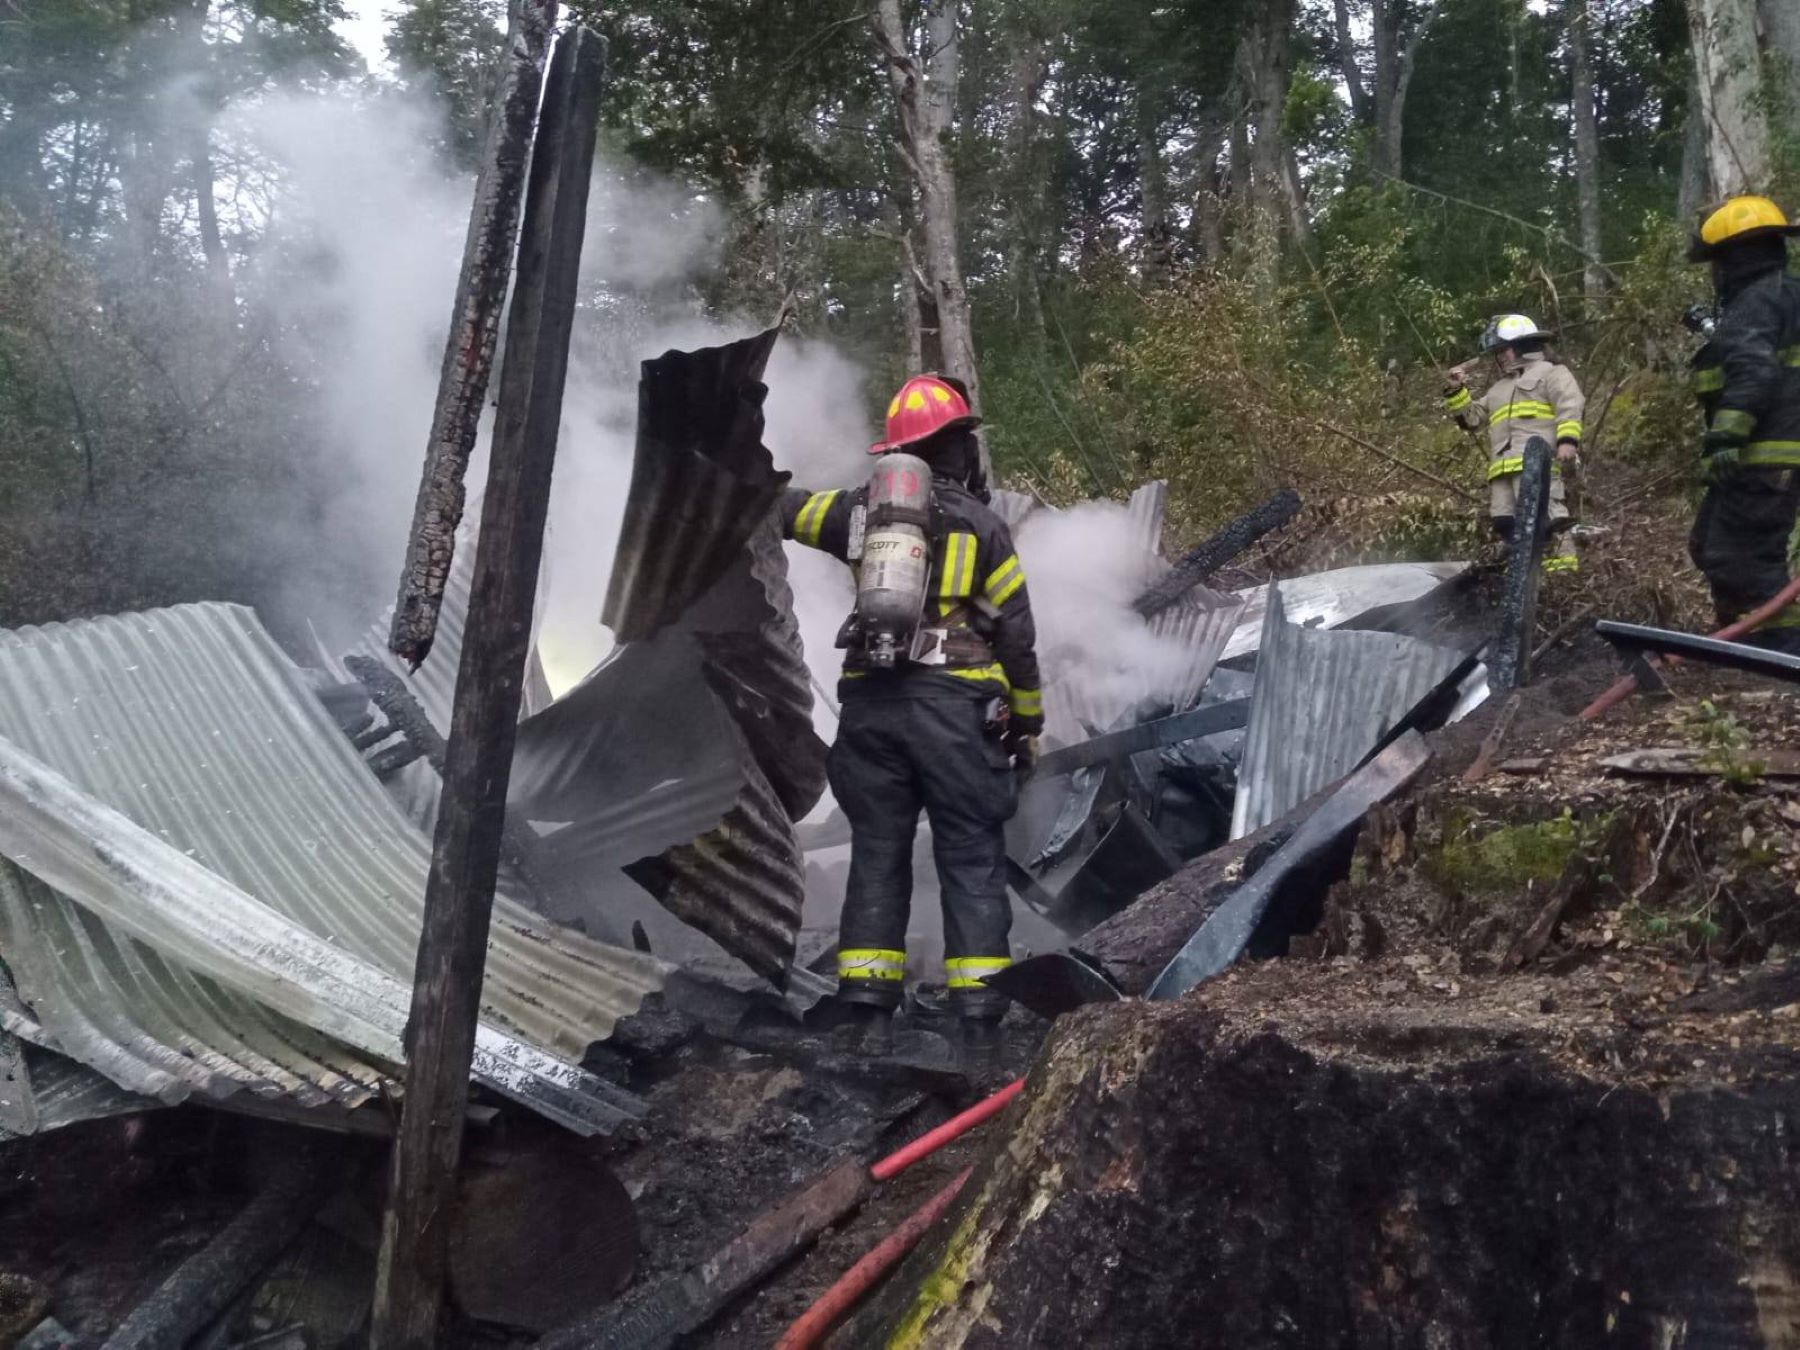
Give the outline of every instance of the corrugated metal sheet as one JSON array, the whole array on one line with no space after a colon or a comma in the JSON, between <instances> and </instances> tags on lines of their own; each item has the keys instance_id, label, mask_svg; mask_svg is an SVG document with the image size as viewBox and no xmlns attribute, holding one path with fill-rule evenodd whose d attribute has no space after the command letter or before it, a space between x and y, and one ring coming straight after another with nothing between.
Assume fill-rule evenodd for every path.
<instances>
[{"instance_id":1,"label":"corrugated metal sheet","mask_svg":"<svg viewBox=\"0 0 1800 1350\"><path fill-rule=\"evenodd\" d=\"M95 1068L119 1085L165 1099L241 1090L349 1105L373 1093L399 1057L431 842L392 803L308 687L247 609L210 604L0 633L0 734L8 808L0 822L0 851L18 866L0 869L0 939L20 994L56 1049ZM547 926L504 895L496 901L476 1076L568 1125L596 1129L617 1120L629 1101L575 1067L582 1053L663 981L662 964Z\"/></svg>"},{"instance_id":2,"label":"corrugated metal sheet","mask_svg":"<svg viewBox=\"0 0 1800 1350\"><path fill-rule=\"evenodd\" d=\"M1372 564L1332 570L1281 581L1282 600L1290 622L1325 629L1338 628L1375 609L1419 600L1467 571L1469 564L1460 562ZM1261 585L1238 593L1245 603L1236 628L1219 659L1227 661L1258 649L1269 588Z\"/></svg>"},{"instance_id":3,"label":"corrugated metal sheet","mask_svg":"<svg viewBox=\"0 0 1800 1350\"><path fill-rule=\"evenodd\" d=\"M603 883L583 889L583 880L625 870L673 914L779 985L792 962L804 892L803 865L793 825L823 793L825 748L812 729L812 696L786 581L786 559L771 508L786 480L762 444L760 375L776 335L772 332L725 347L667 354L644 364L634 474L607 599L606 618L623 644L579 686L520 727L511 808L546 831L543 864L564 916L603 925L613 904Z\"/></svg>"},{"instance_id":4,"label":"corrugated metal sheet","mask_svg":"<svg viewBox=\"0 0 1800 1350\"><path fill-rule=\"evenodd\" d=\"M29 1046L0 1031L0 1043L11 1041L16 1057L0 1045L0 1063L6 1066L0 1077L0 1141L39 1134L83 1121L142 1112L161 1107L159 1101L122 1090L101 1075L60 1055Z\"/></svg>"},{"instance_id":5,"label":"corrugated metal sheet","mask_svg":"<svg viewBox=\"0 0 1800 1350\"><path fill-rule=\"evenodd\" d=\"M1286 581L1270 588L1265 606L1250 721L1234 806L1232 838L1239 838L1276 819L1322 787L1349 772L1422 699L1433 692L1462 661L1461 653L1397 634L1351 631L1326 631L1285 621Z\"/></svg>"},{"instance_id":6,"label":"corrugated metal sheet","mask_svg":"<svg viewBox=\"0 0 1800 1350\"><path fill-rule=\"evenodd\" d=\"M773 329L732 344L691 352L672 351L642 364L639 391L639 419L632 480L602 617L619 642L644 641L675 622L739 560L752 531L767 515L790 476L774 469L772 458L762 443L764 386L759 383L780 330Z\"/></svg>"}]
</instances>

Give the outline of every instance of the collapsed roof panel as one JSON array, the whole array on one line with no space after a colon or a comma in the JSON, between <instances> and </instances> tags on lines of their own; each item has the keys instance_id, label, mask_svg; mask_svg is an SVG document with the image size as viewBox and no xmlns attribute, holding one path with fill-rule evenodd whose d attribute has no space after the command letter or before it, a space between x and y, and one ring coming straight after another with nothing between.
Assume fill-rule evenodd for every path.
<instances>
[{"instance_id":1,"label":"collapsed roof panel","mask_svg":"<svg viewBox=\"0 0 1800 1350\"><path fill-rule=\"evenodd\" d=\"M1371 564L1336 569L1280 581L1282 599L1289 622L1315 628L1335 629L1353 621L1375 609L1417 601L1468 571L1468 563L1461 562ZM1267 585L1238 592L1246 604L1220 659L1227 661L1258 649L1269 589Z\"/></svg>"},{"instance_id":2,"label":"collapsed roof panel","mask_svg":"<svg viewBox=\"0 0 1800 1350\"><path fill-rule=\"evenodd\" d=\"M392 803L293 666L246 609L207 604L0 633L0 783L7 797L0 851L19 868L0 889L0 925L20 993L58 1048L130 1088L166 1098L236 1090L347 1102L368 1094L399 1057L431 842ZM619 1116L604 1087L575 1067L582 1053L663 981L661 964L545 925L504 895L495 904L477 1076L571 1125L596 1129Z\"/></svg>"},{"instance_id":3,"label":"collapsed roof panel","mask_svg":"<svg viewBox=\"0 0 1800 1350\"><path fill-rule=\"evenodd\" d=\"M762 443L762 371L777 334L772 331L727 346L666 354L642 366L637 454L604 615L622 644L576 688L520 726L510 807L545 833L544 860L561 916L604 923L608 901L602 887L578 895L580 879L622 868L673 914L779 985L791 966L804 894L803 862L792 823L810 809L824 790L825 747L812 729L812 696L786 581L786 561L771 508L787 480Z\"/></svg>"},{"instance_id":4,"label":"collapsed roof panel","mask_svg":"<svg viewBox=\"0 0 1800 1350\"><path fill-rule=\"evenodd\" d=\"M1396 633L1321 630L1286 621L1286 590L1299 582L1279 582L1270 587L1265 608L1245 751L1238 777L1231 836L1237 839L1276 819L1328 783L1351 771L1420 701L1433 693L1466 660L1461 653Z\"/></svg>"}]
</instances>

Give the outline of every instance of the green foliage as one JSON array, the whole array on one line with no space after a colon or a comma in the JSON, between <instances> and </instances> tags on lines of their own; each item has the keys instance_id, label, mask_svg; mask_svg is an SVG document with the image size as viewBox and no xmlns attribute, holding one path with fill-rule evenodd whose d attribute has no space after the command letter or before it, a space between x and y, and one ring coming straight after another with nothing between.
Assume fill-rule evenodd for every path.
<instances>
[{"instance_id":1,"label":"green foliage","mask_svg":"<svg viewBox=\"0 0 1800 1350\"><path fill-rule=\"evenodd\" d=\"M1595 847L1610 831L1611 815L1579 820L1567 807L1559 816L1542 821L1489 828L1469 817L1457 817L1447 822L1441 847L1423 861L1426 873L1438 884L1461 893L1513 894L1532 884L1555 882L1577 851Z\"/></svg>"},{"instance_id":2,"label":"green foliage","mask_svg":"<svg viewBox=\"0 0 1800 1350\"><path fill-rule=\"evenodd\" d=\"M385 41L386 52L398 69L405 87L435 96L443 105L447 128L446 147L454 162L469 168L477 163L488 101L492 95L506 36L506 8L503 0L411 0L393 16Z\"/></svg>"},{"instance_id":3,"label":"green foliage","mask_svg":"<svg viewBox=\"0 0 1800 1350\"><path fill-rule=\"evenodd\" d=\"M1719 774L1733 787L1746 787L1754 785L1762 780L1767 765L1747 755L1750 737L1736 717L1709 699L1702 699L1687 719L1687 727L1704 752L1701 762L1703 766Z\"/></svg>"}]
</instances>

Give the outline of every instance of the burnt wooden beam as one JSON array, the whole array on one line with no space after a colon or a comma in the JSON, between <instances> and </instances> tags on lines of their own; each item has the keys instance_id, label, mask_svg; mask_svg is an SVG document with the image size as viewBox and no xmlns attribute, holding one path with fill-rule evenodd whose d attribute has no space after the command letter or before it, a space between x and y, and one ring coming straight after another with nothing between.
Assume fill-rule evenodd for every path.
<instances>
[{"instance_id":1,"label":"burnt wooden beam","mask_svg":"<svg viewBox=\"0 0 1800 1350\"><path fill-rule=\"evenodd\" d=\"M1552 465L1550 447L1541 437L1531 437L1524 450L1524 466L1520 475L1510 551L1508 557L1497 630L1491 646L1490 681L1496 690L1513 690L1528 685L1535 632L1535 610L1543 545L1546 535Z\"/></svg>"},{"instance_id":2,"label":"burnt wooden beam","mask_svg":"<svg viewBox=\"0 0 1800 1350\"><path fill-rule=\"evenodd\" d=\"M508 318L506 358L449 741L406 1040L408 1066L404 1107L392 1160L376 1285L372 1350L424 1350L435 1345L493 899L501 853L507 794L563 397L605 64L603 40L583 27L562 38L552 59L530 169L516 284Z\"/></svg>"},{"instance_id":3,"label":"burnt wooden beam","mask_svg":"<svg viewBox=\"0 0 1800 1350\"><path fill-rule=\"evenodd\" d=\"M274 1261L302 1229L319 1206L324 1173L319 1155L308 1148L286 1154L268 1184L200 1250L188 1258L133 1310L104 1343L101 1350L155 1350L184 1345L230 1305L244 1287Z\"/></svg>"},{"instance_id":4,"label":"burnt wooden beam","mask_svg":"<svg viewBox=\"0 0 1800 1350\"><path fill-rule=\"evenodd\" d=\"M1179 559L1172 570L1137 598L1133 606L1147 619L1173 604L1207 577L1232 561L1263 536L1287 524L1300 511L1301 499L1295 490L1286 489L1234 520Z\"/></svg>"},{"instance_id":5,"label":"burnt wooden beam","mask_svg":"<svg viewBox=\"0 0 1800 1350\"><path fill-rule=\"evenodd\" d=\"M542 73L558 9L557 0L513 0L507 51L493 103L471 213L411 534L390 630L389 649L416 670L430 652L465 502L464 479L474 446L494 360L500 318L512 265L533 126L542 88Z\"/></svg>"}]
</instances>

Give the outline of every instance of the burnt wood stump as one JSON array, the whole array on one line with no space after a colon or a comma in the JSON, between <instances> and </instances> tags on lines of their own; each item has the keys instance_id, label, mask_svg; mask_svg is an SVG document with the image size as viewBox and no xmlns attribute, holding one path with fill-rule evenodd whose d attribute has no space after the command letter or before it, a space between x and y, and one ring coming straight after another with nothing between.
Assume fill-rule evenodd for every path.
<instances>
[{"instance_id":1,"label":"burnt wood stump","mask_svg":"<svg viewBox=\"0 0 1800 1350\"><path fill-rule=\"evenodd\" d=\"M994 1148L953 1211L837 1344L949 1347L1366 1347L1370 1350L1473 1350L1510 1346L1767 1348L1800 1346L1800 1170L1793 1125L1800 1116L1800 1063L1793 1006L1730 1021L1672 1015L1643 1031L1606 1008L1607 984L1565 1014L1507 980L1398 994L1402 979L1290 961L1229 975L1177 1003L1095 1006L1060 1022Z\"/></svg>"}]
</instances>

